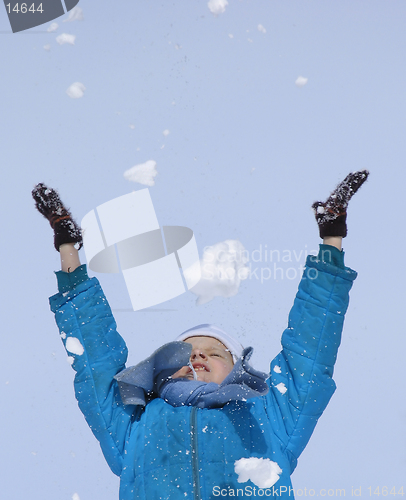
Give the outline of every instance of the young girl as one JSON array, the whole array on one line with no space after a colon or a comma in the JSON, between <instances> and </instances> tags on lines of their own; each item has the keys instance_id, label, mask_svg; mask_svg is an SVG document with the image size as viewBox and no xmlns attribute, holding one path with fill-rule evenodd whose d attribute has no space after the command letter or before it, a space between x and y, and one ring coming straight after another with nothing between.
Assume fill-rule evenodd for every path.
<instances>
[{"instance_id":1,"label":"young girl","mask_svg":"<svg viewBox=\"0 0 406 500\"><path fill-rule=\"evenodd\" d=\"M282 336L282 350L272 361L269 374L260 373L249 365L252 348L243 349L240 343L214 325L200 325L183 333L173 342L168 343L136 366L125 369L127 350L124 340L117 332L112 313L97 279L88 277L85 264L81 266L75 244L83 244L80 229L62 203L56 191L39 183L32 192L38 210L49 220L55 234L54 243L61 256L61 270L57 274L59 293L49 299L64 344L76 372L74 386L79 406L96 438L112 471L120 477L120 500L149 499L204 499L237 496L270 496L293 498L290 476L335 388L332 376L352 284L357 274L344 265L341 241L346 235L346 213L348 202L367 178L368 171L350 173L324 203L316 202L313 206L323 243L317 257L309 256L289 318L288 326Z\"/></svg>"}]
</instances>

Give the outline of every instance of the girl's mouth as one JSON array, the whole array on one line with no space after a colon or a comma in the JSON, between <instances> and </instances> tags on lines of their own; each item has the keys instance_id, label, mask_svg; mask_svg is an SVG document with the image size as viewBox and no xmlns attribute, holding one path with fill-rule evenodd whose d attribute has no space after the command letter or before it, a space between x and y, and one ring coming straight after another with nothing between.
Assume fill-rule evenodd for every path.
<instances>
[{"instance_id":1,"label":"girl's mouth","mask_svg":"<svg viewBox=\"0 0 406 500\"><path fill-rule=\"evenodd\" d=\"M203 371L210 372L210 370L205 364L201 363L193 363L193 365L192 365L195 372Z\"/></svg>"}]
</instances>

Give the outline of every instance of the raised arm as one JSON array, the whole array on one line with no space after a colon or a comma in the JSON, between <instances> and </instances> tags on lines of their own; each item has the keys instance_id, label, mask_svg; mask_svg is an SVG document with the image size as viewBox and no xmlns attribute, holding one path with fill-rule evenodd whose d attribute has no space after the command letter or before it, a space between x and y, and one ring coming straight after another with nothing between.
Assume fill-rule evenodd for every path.
<instances>
[{"instance_id":1,"label":"raised arm","mask_svg":"<svg viewBox=\"0 0 406 500\"><path fill-rule=\"evenodd\" d=\"M50 298L50 306L55 315L61 338L73 367L76 372L74 384L76 397L80 408L94 434L99 441L106 459L114 473L120 476L125 443L134 407L122 405L117 384L113 377L124 368L127 357L127 349L124 341L117 332L116 325L106 298L96 278L88 279L85 264L81 267L77 247L82 245L81 230L61 201L57 192L43 184L37 184L32 193L38 210L46 217L54 231L54 246L60 253L62 270L57 273L59 293Z\"/></svg>"},{"instance_id":2,"label":"raised arm","mask_svg":"<svg viewBox=\"0 0 406 500\"><path fill-rule=\"evenodd\" d=\"M342 238L347 235L346 212L349 200L367 178L368 171L352 173L337 187L325 202L315 202L313 206L323 242L317 257L309 256L294 304L289 315L288 326L282 336L282 352L271 362L270 392L268 405L274 413L274 417L280 424L277 428L281 440L290 456L293 470L297 459L307 443L318 420L335 390L335 384L332 377L343 326L344 316L348 306L350 289L357 274L344 265L344 253L341 249Z\"/></svg>"}]
</instances>

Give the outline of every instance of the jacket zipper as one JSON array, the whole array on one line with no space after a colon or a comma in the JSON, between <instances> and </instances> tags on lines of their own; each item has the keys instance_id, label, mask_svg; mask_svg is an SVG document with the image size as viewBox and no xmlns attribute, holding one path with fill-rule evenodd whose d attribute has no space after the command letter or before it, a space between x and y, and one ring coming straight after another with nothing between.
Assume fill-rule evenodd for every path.
<instances>
[{"instance_id":1,"label":"jacket zipper","mask_svg":"<svg viewBox=\"0 0 406 500\"><path fill-rule=\"evenodd\" d=\"M192 467L192 477L194 493L194 500L201 500L200 489L199 465L198 454L198 447L197 424L197 407L193 406L191 410L190 424L191 444L191 449L192 457L191 455Z\"/></svg>"}]
</instances>

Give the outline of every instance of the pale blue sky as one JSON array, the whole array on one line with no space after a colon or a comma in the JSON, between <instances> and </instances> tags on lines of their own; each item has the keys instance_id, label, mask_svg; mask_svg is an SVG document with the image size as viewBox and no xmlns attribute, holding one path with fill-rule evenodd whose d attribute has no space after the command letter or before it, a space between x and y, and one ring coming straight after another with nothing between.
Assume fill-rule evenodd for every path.
<instances>
[{"instance_id":1,"label":"pale blue sky","mask_svg":"<svg viewBox=\"0 0 406 500\"><path fill-rule=\"evenodd\" d=\"M118 497L118 479L111 473L74 400L70 368L46 299L57 291L53 271L60 267L49 227L34 209L30 191L37 182L44 182L58 189L78 220L97 205L144 186L124 180L124 170L151 159L157 162L158 176L150 191L160 225L181 225L193 228L199 249L227 239L238 239L249 252L263 248L304 254L318 247L319 237L310 206L317 198L324 198L349 171L368 168L371 178L351 203L348 218L349 234L345 242L346 264L360 273L353 289L335 374L337 389L292 477L294 488L337 489L362 488L362 498L370 497L368 487L405 487L406 441L404 290L404 221L406 81L405 58L406 6L403 1L231 0L224 13L213 17L204 0L99 2L82 0L83 22L63 23L60 17L58 31L44 34L50 24L12 35L5 10L0 9L1 79L0 130L2 168L2 317L0 390L4 408L0 419L3 436L1 449L2 497L13 500L71 499L75 491L82 500L110 500ZM299 279L258 281L254 275L242 283L237 296L195 307L195 297L187 293L161 306L168 312L115 312L118 326L130 349L129 364L134 364L182 331L200 322L216 323L255 349L254 363L263 370L279 350L279 342ZM129 300L121 276L98 275L113 309L129 308ZM83 99L70 99L65 90L75 81L86 85ZM75 45L58 45L54 38L63 32L76 35ZM309 82L300 89L294 83L301 74ZM303 263L279 262L284 271Z\"/></svg>"}]
</instances>

